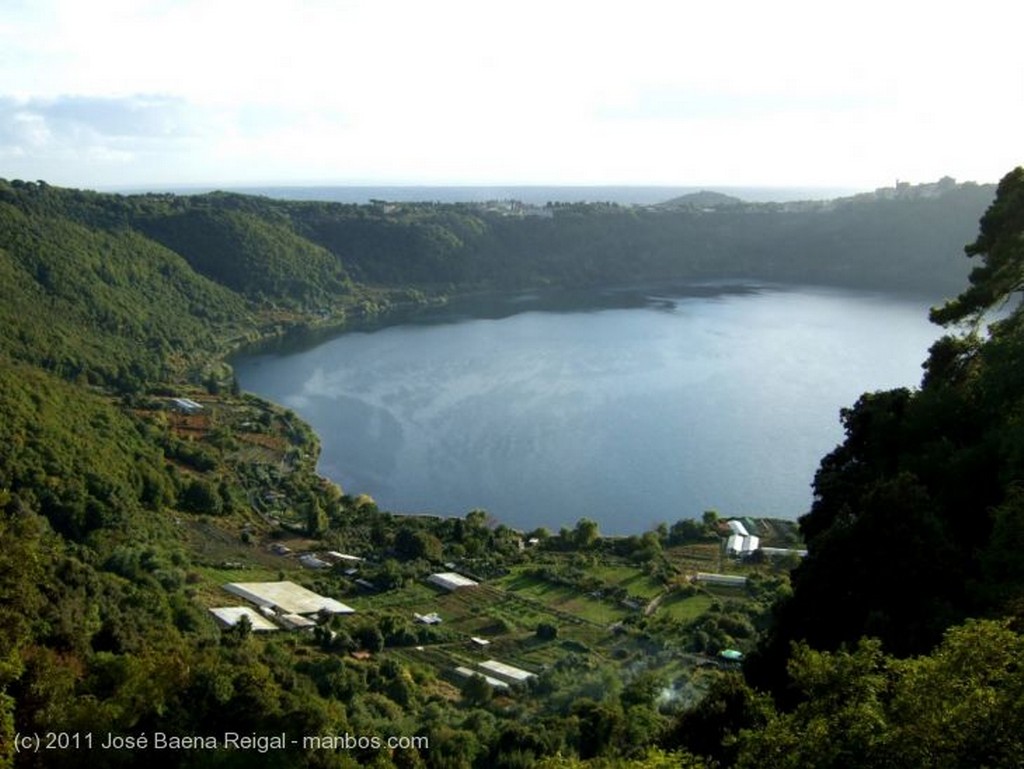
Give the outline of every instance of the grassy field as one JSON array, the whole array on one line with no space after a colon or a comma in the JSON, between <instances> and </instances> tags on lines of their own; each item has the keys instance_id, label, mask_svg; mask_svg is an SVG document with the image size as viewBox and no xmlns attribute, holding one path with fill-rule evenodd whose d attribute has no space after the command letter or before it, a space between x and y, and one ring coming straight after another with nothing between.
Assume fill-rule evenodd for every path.
<instances>
[{"instance_id":1,"label":"grassy field","mask_svg":"<svg viewBox=\"0 0 1024 769\"><path fill-rule=\"evenodd\" d=\"M653 598L664 590L664 585L658 580L651 577L638 568L624 564L601 564L587 569L587 573L592 575L611 585L624 588L631 595L649 599Z\"/></svg>"},{"instance_id":2,"label":"grassy field","mask_svg":"<svg viewBox=\"0 0 1024 769\"><path fill-rule=\"evenodd\" d=\"M531 599L559 612L559 616L566 614L603 625L610 625L632 614L630 610L613 603L585 595L576 589L569 586L554 583L539 577L521 572L514 572L496 583L504 589L523 597Z\"/></svg>"},{"instance_id":3,"label":"grassy field","mask_svg":"<svg viewBox=\"0 0 1024 769\"><path fill-rule=\"evenodd\" d=\"M660 603L657 610L659 614L663 613L675 619L682 621L691 621L709 609L714 602L714 597L701 592L691 596L685 596L679 592L669 596Z\"/></svg>"}]
</instances>

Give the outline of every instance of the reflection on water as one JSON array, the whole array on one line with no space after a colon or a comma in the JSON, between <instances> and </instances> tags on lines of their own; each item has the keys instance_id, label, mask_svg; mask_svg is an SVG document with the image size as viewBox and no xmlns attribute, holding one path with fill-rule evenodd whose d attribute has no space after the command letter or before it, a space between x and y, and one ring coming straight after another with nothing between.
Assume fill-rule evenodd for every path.
<instances>
[{"instance_id":1,"label":"reflection on water","mask_svg":"<svg viewBox=\"0 0 1024 769\"><path fill-rule=\"evenodd\" d=\"M837 412L866 390L917 385L927 348L942 332L928 323L925 302L864 293L801 287L754 287L737 284L470 298L388 327L345 334L318 344L250 356L235 363L241 386L295 409L316 428L324 443L320 471L353 493L369 492L384 509L461 515L475 507L485 508L504 522L520 528L570 525L583 515L596 519L605 533L630 533L714 508L723 513L796 517L810 506L810 481L820 458L842 438Z\"/></svg>"}]
</instances>

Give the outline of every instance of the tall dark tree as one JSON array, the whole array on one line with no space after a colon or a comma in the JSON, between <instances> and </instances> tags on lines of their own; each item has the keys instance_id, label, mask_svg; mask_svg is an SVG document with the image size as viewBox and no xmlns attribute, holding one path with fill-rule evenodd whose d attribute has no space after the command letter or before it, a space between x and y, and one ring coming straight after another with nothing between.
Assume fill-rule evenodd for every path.
<instances>
[{"instance_id":1,"label":"tall dark tree","mask_svg":"<svg viewBox=\"0 0 1024 769\"><path fill-rule=\"evenodd\" d=\"M799 522L810 553L793 575L793 597L777 608L775 626L747 666L753 681L787 699L784 668L792 641L805 641L815 649L833 650L867 635L881 639L886 651L900 655L922 654L932 649L948 626L980 612L995 611L1012 599L999 581L1016 575L1006 556L1019 538L1017 486L1024 481L1024 444L1016 416L1024 406L1024 316L1018 310L992 327L985 341L976 326L985 313L1024 288L1024 170L1018 168L1002 179L995 202L981 220L981 233L966 252L984 262L971 273L969 289L932 315L935 321L949 324L969 320L973 325L963 334L946 337L933 345L920 391L904 389L868 394L842 413L846 440L823 460L814 480L815 497L810 513Z\"/></svg>"},{"instance_id":2,"label":"tall dark tree","mask_svg":"<svg viewBox=\"0 0 1024 769\"><path fill-rule=\"evenodd\" d=\"M981 257L982 264L974 268L969 277L970 287L955 299L932 312L933 321L945 325L966 320L976 321L986 312L1018 292L1024 291L1024 192L1024 167L1017 167L1003 178L998 185L996 199L981 219L979 237L964 249L969 257Z\"/></svg>"}]
</instances>

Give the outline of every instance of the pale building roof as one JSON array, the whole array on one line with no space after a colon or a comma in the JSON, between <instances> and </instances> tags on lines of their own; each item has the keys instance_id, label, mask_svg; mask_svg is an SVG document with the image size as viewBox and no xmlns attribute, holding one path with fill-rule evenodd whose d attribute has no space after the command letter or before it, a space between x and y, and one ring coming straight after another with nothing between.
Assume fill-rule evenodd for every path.
<instances>
[{"instance_id":1,"label":"pale building roof","mask_svg":"<svg viewBox=\"0 0 1024 769\"><path fill-rule=\"evenodd\" d=\"M726 547L728 552L738 554L748 554L756 551L759 547L759 537L750 535L743 535L733 534L728 538Z\"/></svg>"},{"instance_id":2,"label":"pale building roof","mask_svg":"<svg viewBox=\"0 0 1024 769\"><path fill-rule=\"evenodd\" d=\"M429 582L445 589L452 590L464 587L476 586L478 583L455 572L443 572L432 574L428 579Z\"/></svg>"},{"instance_id":3,"label":"pale building roof","mask_svg":"<svg viewBox=\"0 0 1024 769\"><path fill-rule=\"evenodd\" d=\"M465 678L470 678L475 675L481 675L489 685L496 689L508 689L510 685L506 682L490 676L485 675L479 672L463 666L459 666L454 669L457 674Z\"/></svg>"},{"instance_id":4,"label":"pale building roof","mask_svg":"<svg viewBox=\"0 0 1024 769\"><path fill-rule=\"evenodd\" d=\"M535 676L533 673L495 660L489 660L479 664L479 667L504 679L514 682L521 682Z\"/></svg>"},{"instance_id":5,"label":"pale building roof","mask_svg":"<svg viewBox=\"0 0 1024 769\"><path fill-rule=\"evenodd\" d=\"M730 520L727 524L733 533L734 534L744 537L751 536L741 521L737 520Z\"/></svg>"},{"instance_id":6,"label":"pale building roof","mask_svg":"<svg viewBox=\"0 0 1024 769\"><path fill-rule=\"evenodd\" d=\"M698 572L695 577L695 581L716 584L741 586L746 584L747 577L740 575L731 575L723 574Z\"/></svg>"},{"instance_id":7,"label":"pale building roof","mask_svg":"<svg viewBox=\"0 0 1024 769\"><path fill-rule=\"evenodd\" d=\"M279 630L278 626L249 607L217 607L209 610L224 626L231 627L236 626L243 616L248 618L253 631L262 632Z\"/></svg>"},{"instance_id":8,"label":"pale building roof","mask_svg":"<svg viewBox=\"0 0 1024 769\"><path fill-rule=\"evenodd\" d=\"M313 614L322 610L336 614L347 614L354 613L354 609L336 600L316 593L289 581L278 582L230 583L225 585L224 589L233 594L244 598L259 606L270 606L286 614Z\"/></svg>"}]
</instances>

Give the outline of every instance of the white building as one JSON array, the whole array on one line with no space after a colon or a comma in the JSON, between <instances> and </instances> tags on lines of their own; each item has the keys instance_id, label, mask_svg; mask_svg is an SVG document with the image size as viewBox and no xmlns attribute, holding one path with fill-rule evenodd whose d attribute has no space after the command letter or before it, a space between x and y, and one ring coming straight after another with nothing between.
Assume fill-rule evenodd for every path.
<instances>
[{"instance_id":1,"label":"white building","mask_svg":"<svg viewBox=\"0 0 1024 769\"><path fill-rule=\"evenodd\" d=\"M235 627L243 617L248 618L251 629L255 632L262 632L279 630L278 626L249 607L217 607L209 610L223 627Z\"/></svg>"},{"instance_id":2,"label":"white building","mask_svg":"<svg viewBox=\"0 0 1024 769\"><path fill-rule=\"evenodd\" d=\"M325 569L329 567L328 563L312 554L307 554L299 557L300 564L306 568L313 569Z\"/></svg>"},{"instance_id":3,"label":"white building","mask_svg":"<svg viewBox=\"0 0 1024 769\"><path fill-rule=\"evenodd\" d=\"M802 558L807 556L808 552L806 549L776 548L770 547L763 547L759 549L767 556L778 557L791 555L795 555Z\"/></svg>"},{"instance_id":4,"label":"white building","mask_svg":"<svg viewBox=\"0 0 1024 769\"><path fill-rule=\"evenodd\" d=\"M751 536L741 521L737 520L731 520L727 522L727 524L734 535L744 537Z\"/></svg>"},{"instance_id":5,"label":"white building","mask_svg":"<svg viewBox=\"0 0 1024 769\"><path fill-rule=\"evenodd\" d=\"M182 412L188 414L194 414L203 410L203 406L192 399L176 397L172 399L172 402L177 409Z\"/></svg>"},{"instance_id":6,"label":"white building","mask_svg":"<svg viewBox=\"0 0 1024 769\"><path fill-rule=\"evenodd\" d=\"M478 583L455 572L444 572L432 574L427 581L444 589L449 590L455 590L460 588L476 586Z\"/></svg>"},{"instance_id":7,"label":"white building","mask_svg":"<svg viewBox=\"0 0 1024 769\"><path fill-rule=\"evenodd\" d=\"M728 538L726 545L726 552L731 555L742 556L751 554L759 548L759 537L755 536L734 534Z\"/></svg>"},{"instance_id":8,"label":"white building","mask_svg":"<svg viewBox=\"0 0 1024 769\"><path fill-rule=\"evenodd\" d=\"M334 599L319 595L290 581L275 582L245 583L231 583L224 585L224 589L257 605L270 607L280 614L313 614L323 611L334 614L354 614L354 609Z\"/></svg>"},{"instance_id":9,"label":"white building","mask_svg":"<svg viewBox=\"0 0 1024 769\"><path fill-rule=\"evenodd\" d=\"M476 675L482 675L486 682L493 688L497 690L506 690L510 687L506 682L490 676L485 675L479 672L463 666L459 666L454 669L455 673L464 678L470 678Z\"/></svg>"},{"instance_id":10,"label":"white building","mask_svg":"<svg viewBox=\"0 0 1024 769\"><path fill-rule=\"evenodd\" d=\"M723 574L698 572L694 578L695 581L713 585L737 587L742 587L746 585L747 581L747 577L740 575L729 575Z\"/></svg>"},{"instance_id":11,"label":"white building","mask_svg":"<svg viewBox=\"0 0 1024 769\"><path fill-rule=\"evenodd\" d=\"M364 559L360 557L336 551L327 551L321 555L322 558L332 564L344 562L355 564L363 561Z\"/></svg>"},{"instance_id":12,"label":"white building","mask_svg":"<svg viewBox=\"0 0 1024 769\"><path fill-rule=\"evenodd\" d=\"M510 683L522 683L531 678L536 676L533 673L495 660L489 660L485 662L479 663L479 667L497 677Z\"/></svg>"},{"instance_id":13,"label":"white building","mask_svg":"<svg viewBox=\"0 0 1024 769\"><path fill-rule=\"evenodd\" d=\"M311 628L316 626L316 622L304 616L297 614L286 614L279 615L278 619L289 629L298 630Z\"/></svg>"}]
</instances>

